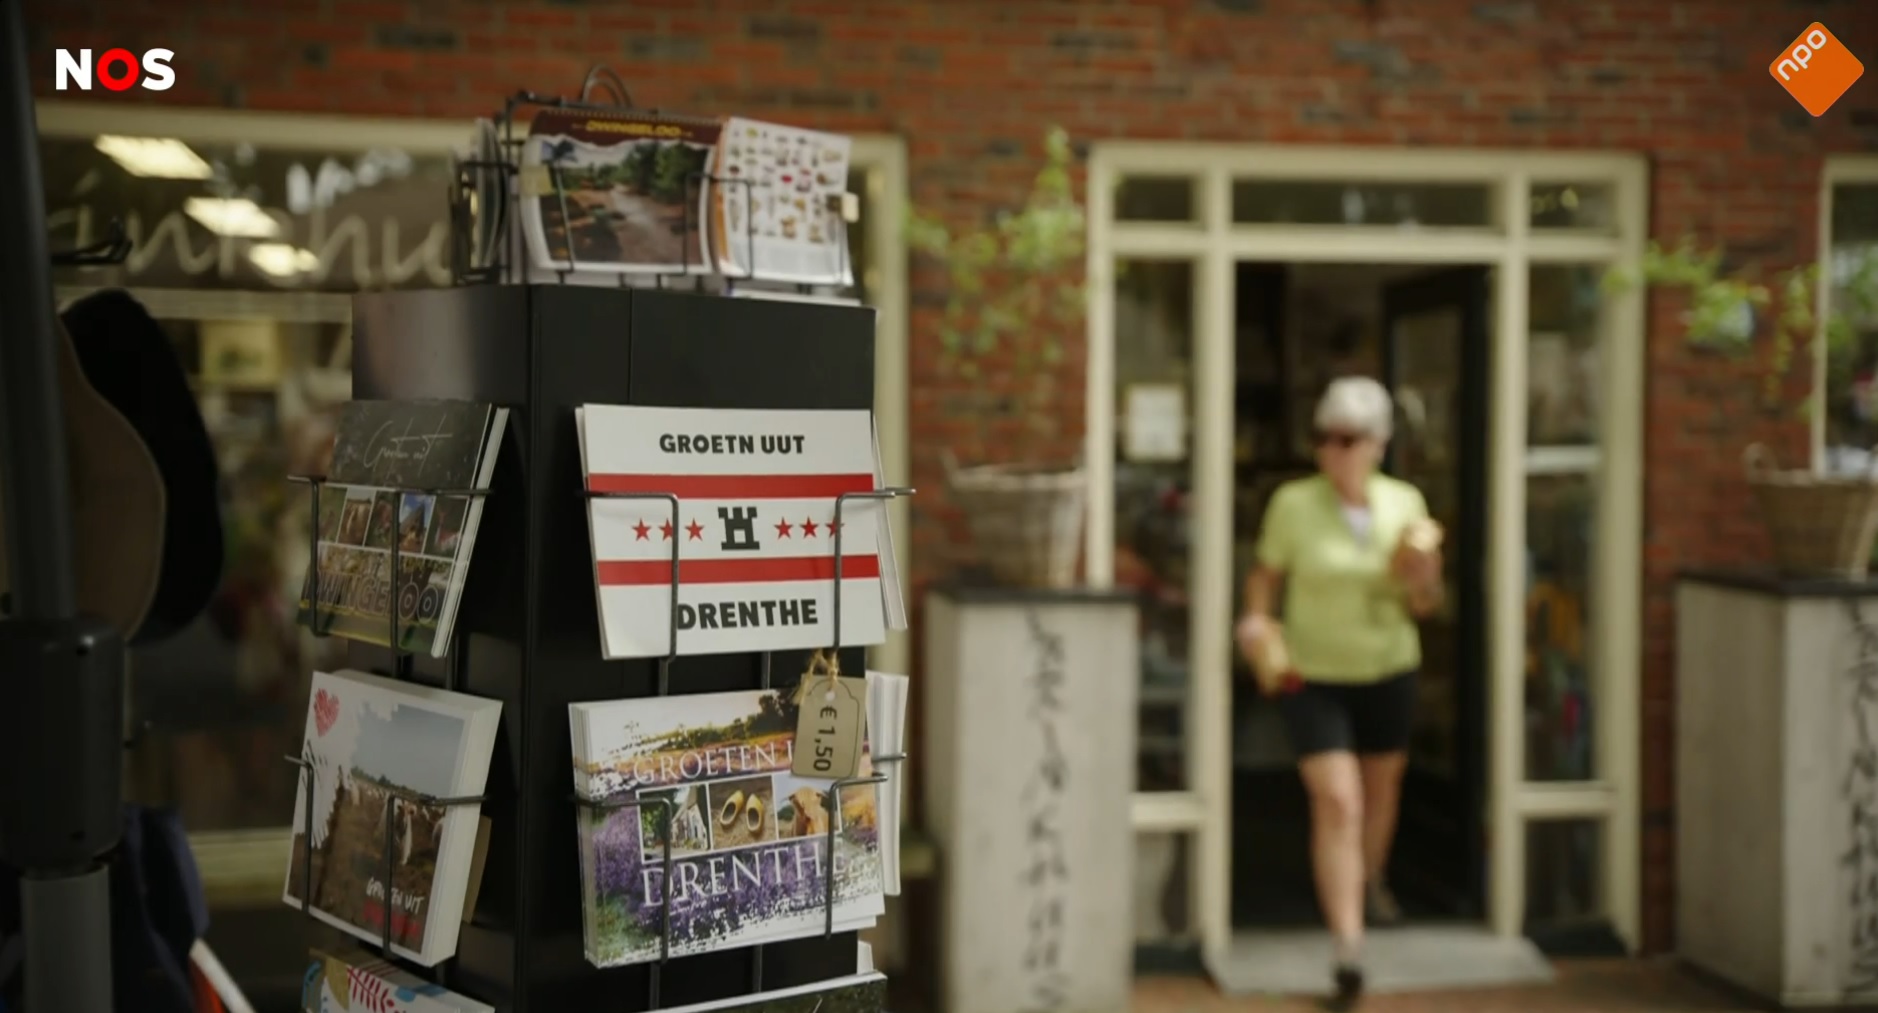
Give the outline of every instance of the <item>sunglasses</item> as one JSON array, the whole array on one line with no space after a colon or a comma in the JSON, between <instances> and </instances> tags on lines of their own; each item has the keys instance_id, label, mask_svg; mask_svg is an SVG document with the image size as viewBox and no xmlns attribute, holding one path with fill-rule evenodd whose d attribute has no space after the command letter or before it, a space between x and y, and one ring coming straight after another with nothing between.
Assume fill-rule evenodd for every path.
<instances>
[{"instance_id":1,"label":"sunglasses","mask_svg":"<svg viewBox=\"0 0 1878 1013\"><path fill-rule=\"evenodd\" d=\"M1316 445L1320 447L1333 447L1337 449L1348 450L1362 442L1364 437L1350 433L1318 432L1315 436Z\"/></svg>"}]
</instances>

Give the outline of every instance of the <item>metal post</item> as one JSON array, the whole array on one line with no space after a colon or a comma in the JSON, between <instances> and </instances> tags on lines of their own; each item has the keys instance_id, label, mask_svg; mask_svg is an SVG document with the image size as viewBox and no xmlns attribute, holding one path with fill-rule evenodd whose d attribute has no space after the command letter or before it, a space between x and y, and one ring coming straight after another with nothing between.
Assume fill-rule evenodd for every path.
<instances>
[{"instance_id":1,"label":"metal post","mask_svg":"<svg viewBox=\"0 0 1878 1013\"><path fill-rule=\"evenodd\" d=\"M79 874L52 878L25 877L22 881L22 921L24 933L24 1013L112 1013L114 1008L109 931L109 873L106 867L100 865Z\"/></svg>"},{"instance_id":2,"label":"metal post","mask_svg":"<svg viewBox=\"0 0 1878 1013\"><path fill-rule=\"evenodd\" d=\"M0 345L0 379L5 385L0 405L0 437L6 441L0 456L0 479L7 493L6 546L11 574L12 616L23 619L62 619L74 614L74 598L69 507L64 484L68 468L53 338L54 319L43 187L38 157L38 141L20 3L0 3L0 74L0 151L14 150L14 158L0 158L0 306L4 306L9 334Z\"/></svg>"},{"instance_id":3,"label":"metal post","mask_svg":"<svg viewBox=\"0 0 1878 1013\"><path fill-rule=\"evenodd\" d=\"M66 438L57 368L50 264L37 135L21 3L3 2L0 9L0 154L0 192L0 310L6 321L0 352L0 491L6 505L4 543L10 565L10 614L0 622L0 678L6 681L10 705L0 711L0 767L15 773L0 782L0 859L20 869L25 947L25 1008L28 1013L113 1013L108 871L99 858L117 843L120 834L124 637L107 623L76 614Z\"/></svg>"}]
</instances>

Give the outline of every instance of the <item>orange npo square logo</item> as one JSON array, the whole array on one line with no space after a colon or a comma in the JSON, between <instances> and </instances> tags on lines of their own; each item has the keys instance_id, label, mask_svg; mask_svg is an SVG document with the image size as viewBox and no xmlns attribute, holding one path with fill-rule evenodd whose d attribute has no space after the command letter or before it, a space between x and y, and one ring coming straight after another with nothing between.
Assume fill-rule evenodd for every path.
<instances>
[{"instance_id":1,"label":"orange npo square logo","mask_svg":"<svg viewBox=\"0 0 1878 1013\"><path fill-rule=\"evenodd\" d=\"M1795 99L1814 117L1822 116L1863 74L1864 66L1823 24L1815 22L1789 45L1770 66L1770 72Z\"/></svg>"}]
</instances>

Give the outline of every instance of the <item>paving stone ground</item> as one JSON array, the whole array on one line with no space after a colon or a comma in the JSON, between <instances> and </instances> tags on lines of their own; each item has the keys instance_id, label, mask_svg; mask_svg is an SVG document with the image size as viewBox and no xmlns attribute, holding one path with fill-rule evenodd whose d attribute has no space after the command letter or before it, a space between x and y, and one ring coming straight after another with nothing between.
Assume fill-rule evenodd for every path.
<instances>
[{"instance_id":1,"label":"paving stone ground","mask_svg":"<svg viewBox=\"0 0 1878 1013\"><path fill-rule=\"evenodd\" d=\"M1769 1008L1690 973L1671 960L1560 961L1558 980L1549 985L1517 988L1373 996L1363 1002L1361 1013L1706 1013L1734 1013ZM1209 981L1195 977L1144 977L1136 983L1134 1013L1308 1013L1321 1007L1309 998L1221 996Z\"/></svg>"}]
</instances>

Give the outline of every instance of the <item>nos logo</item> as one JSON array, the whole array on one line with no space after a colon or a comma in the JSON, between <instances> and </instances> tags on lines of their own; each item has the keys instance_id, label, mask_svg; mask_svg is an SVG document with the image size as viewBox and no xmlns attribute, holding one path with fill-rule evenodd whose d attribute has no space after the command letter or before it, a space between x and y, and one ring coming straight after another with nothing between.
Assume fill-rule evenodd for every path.
<instances>
[{"instance_id":1,"label":"nos logo","mask_svg":"<svg viewBox=\"0 0 1878 1013\"><path fill-rule=\"evenodd\" d=\"M95 80L109 90L121 92L140 82L147 91L167 91L175 82L175 72L168 62L175 56L172 50L159 48L146 51L140 59L129 50L122 48L112 48L102 52L95 61ZM66 91L74 82L80 90L91 91L94 77L93 51L89 49L72 50L58 49L55 53L55 90Z\"/></svg>"}]
</instances>

